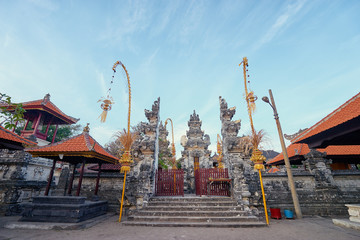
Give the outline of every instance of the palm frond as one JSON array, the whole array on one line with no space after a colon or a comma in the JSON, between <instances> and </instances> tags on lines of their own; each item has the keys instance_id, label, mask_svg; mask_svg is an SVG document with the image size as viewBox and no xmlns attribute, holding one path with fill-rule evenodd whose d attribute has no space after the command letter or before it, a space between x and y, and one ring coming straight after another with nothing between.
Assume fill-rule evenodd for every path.
<instances>
[{"instance_id":1,"label":"palm frond","mask_svg":"<svg viewBox=\"0 0 360 240\"><path fill-rule=\"evenodd\" d=\"M117 137L124 149L124 151L130 151L132 145L135 141L137 137L137 133L135 132L129 132L129 133L124 129L121 131L120 131L114 135Z\"/></svg>"}]
</instances>

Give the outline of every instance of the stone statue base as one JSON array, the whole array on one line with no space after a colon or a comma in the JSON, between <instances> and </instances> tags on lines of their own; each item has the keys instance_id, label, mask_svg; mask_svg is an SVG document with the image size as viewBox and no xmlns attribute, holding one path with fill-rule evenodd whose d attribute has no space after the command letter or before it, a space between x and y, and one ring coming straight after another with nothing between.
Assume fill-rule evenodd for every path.
<instances>
[{"instance_id":1,"label":"stone statue base","mask_svg":"<svg viewBox=\"0 0 360 240\"><path fill-rule=\"evenodd\" d=\"M22 218L18 221L45 222L53 222L74 223L79 222L102 215L107 213L107 201L98 201L94 202L90 201L86 201L86 197L60 196L43 196L41 197L34 197L32 203L23 203L24 210L22 214Z\"/></svg>"}]
</instances>

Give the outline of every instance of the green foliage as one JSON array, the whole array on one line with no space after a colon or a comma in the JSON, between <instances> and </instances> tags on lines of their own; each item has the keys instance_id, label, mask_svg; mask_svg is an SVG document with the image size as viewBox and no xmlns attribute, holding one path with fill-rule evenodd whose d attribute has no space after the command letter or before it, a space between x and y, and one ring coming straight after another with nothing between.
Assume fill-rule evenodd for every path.
<instances>
[{"instance_id":1,"label":"green foliage","mask_svg":"<svg viewBox=\"0 0 360 240\"><path fill-rule=\"evenodd\" d=\"M56 134L55 141L53 142L58 142L79 134L82 128L83 127L79 124L75 125L71 125L59 126ZM49 127L48 135L46 140L50 142L51 142L55 132L56 126L53 125Z\"/></svg>"},{"instance_id":2,"label":"green foliage","mask_svg":"<svg viewBox=\"0 0 360 240\"><path fill-rule=\"evenodd\" d=\"M23 116L25 111L22 107L22 104L16 104L11 102L11 97L5 94L1 93L0 94L0 117L1 121L0 125L2 125L7 129L11 129L15 127L15 123L19 121L23 121Z\"/></svg>"},{"instance_id":3,"label":"green foliage","mask_svg":"<svg viewBox=\"0 0 360 240\"><path fill-rule=\"evenodd\" d=\"M159 167L163 169L168 169L169 165L168 167L168 160L165 158L164 158L162 153L159 154L158 167Z\"/></svg>"},{"instance_id":4,"label":"green foliage","mask_svg":"<svg viewBox=\"0 0 360 240\"><path fill-rule=\"evenodd\" d=\"M177 167L177 169L181 169L181 162L179 158L176 163Z\"/></svg>"}]
</instances>

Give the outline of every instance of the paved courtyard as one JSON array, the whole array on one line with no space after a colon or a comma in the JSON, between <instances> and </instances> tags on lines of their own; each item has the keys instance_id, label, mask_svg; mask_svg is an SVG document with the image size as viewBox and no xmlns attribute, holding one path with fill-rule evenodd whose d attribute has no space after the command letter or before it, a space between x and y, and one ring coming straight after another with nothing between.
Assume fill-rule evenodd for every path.
<instances>
[{"instance_id":1,"label":"paved courtyard","mask_svg":"<svg viewBox=\"0 0 360 240\"><path fill-rule=\"evenodd\" d=\"M305 218L301 220L270 220L270 226L261 228L197 228L143 227L134 227L124 226L117 222L117 216L112 216L99 222L95 225L89 228L78 230L47 230L25 229L10 229L0 228L0 240L7 239L32 239L51 240L82 239L92 240L91 239L103 240L112 239L121 239L168 240L173 239L180 240L184 239L209 240L213 239L230 240L232 239L241 240L272 239L281 240L304 240L308 239L315 240L345 240L360 239L360 231L339 227L333 224L331 219L319 217ZM2 217L0 221L4 225L9 217Z\"/></svg>"}]
</instances>

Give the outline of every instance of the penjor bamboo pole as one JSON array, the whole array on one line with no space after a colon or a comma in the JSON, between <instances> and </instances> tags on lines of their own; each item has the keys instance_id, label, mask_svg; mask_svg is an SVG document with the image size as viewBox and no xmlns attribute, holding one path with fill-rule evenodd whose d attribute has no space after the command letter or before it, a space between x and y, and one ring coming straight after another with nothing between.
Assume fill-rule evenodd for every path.
<instances>
[{"instance_id":1,"label":"penjor bamboo pole","mask_svg":"<svg viewBox=\"0 0 360 240\"><path fill-rule=\"evenodd\" d=\"M126 177L126 170L124 173L124 180L123 185L122 196L120 209L119 218L119 222L121 222L122 213L123 203L125 189Z\"/></svg>"},{"instance_id":2,"label":"penjor bamboo pole","mask_svg":"<svg viewBox=\"0 0 360 240\"><path fill-rule=\"evenodd\" d=\"M263 199L264 208L265 212L266 222L268 226L269 224L269 222L267 209L265 196L263 184L261 172L260 168L258 171L259 171L259 175L260 179L261 187Z\"/></svg>"}]
</instances>

